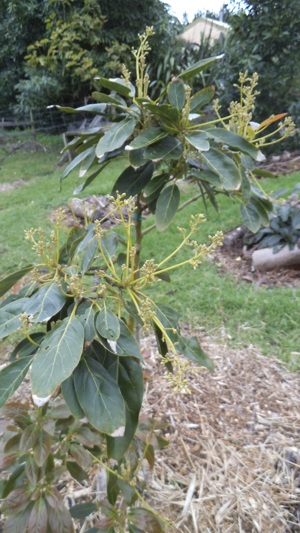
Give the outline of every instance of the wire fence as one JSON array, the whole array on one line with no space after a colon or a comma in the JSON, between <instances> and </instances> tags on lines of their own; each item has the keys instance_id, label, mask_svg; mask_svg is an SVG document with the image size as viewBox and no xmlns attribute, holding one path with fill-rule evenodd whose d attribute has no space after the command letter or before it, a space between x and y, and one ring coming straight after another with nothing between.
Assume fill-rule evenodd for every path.
<instances>
[{"instance_id":1,"label":"wire fence","mask_svg":"<svg viewBox=\"0 0 300 533\"><path fill-rule=\"evenodd\" d=\"M26 115L17 115L8 109L0 109L0 146L14 138L28 138L28 136L35 139L38 133L51 134L56 134L63 133L71 129L78 128L85 118L84 114L80 114L66 113L54 107L42 109L36 109ZM78 107L83 103L79 102L64 105L67 107Z\"/></svg>"}]
</instances>

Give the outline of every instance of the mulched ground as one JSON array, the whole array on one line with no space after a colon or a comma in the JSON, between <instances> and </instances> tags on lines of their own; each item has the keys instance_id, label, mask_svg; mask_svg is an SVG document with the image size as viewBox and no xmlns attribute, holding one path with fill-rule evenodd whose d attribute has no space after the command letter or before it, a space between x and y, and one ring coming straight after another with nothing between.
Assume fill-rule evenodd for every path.
<instances>
[{"instance_id":1,"label":"mulched ground","mask_svg":"<svg viewBox=\"0 0 300 533\"><path fill-rule=\"evenodd\" d=\"M170 440L169 446L158 454L153 474L145 472L150 478L150 489L146 495L146 500L170 522L166 532L195 533L295 533L300 531L300 397L299 374L289 372L278 360L261 356L252 345L239 350L233 350L227 346L226 334L221 341L205 336L199 339L204 349L209 353L215 364L215 373L210 373L191 364L187 376L190 393L176 394L165 378L165 372L157 357L157 351L153 337L143 337L142 348L145 360L146 386L143 415L165 420L167 427L163 434ZM239 245L235 247L222 247L215 252L214 260L222 273L230 273L241 283L266 284L270 286L296 287L300 286L300 270L295 268L266 273L262 277L251 270L251 260L243 257L242 249ZM71 482L67 483L62 495L66 502L78 503L84 500L96 498L99 494L95 477L87 487ZM77 531L83 532L93 525L94 516L90 516L83 527L78 525ZM300 164L298 154L293 160L293 167ZM17 394L29 393L28 385Z\"/></svg>"}]
</instances>

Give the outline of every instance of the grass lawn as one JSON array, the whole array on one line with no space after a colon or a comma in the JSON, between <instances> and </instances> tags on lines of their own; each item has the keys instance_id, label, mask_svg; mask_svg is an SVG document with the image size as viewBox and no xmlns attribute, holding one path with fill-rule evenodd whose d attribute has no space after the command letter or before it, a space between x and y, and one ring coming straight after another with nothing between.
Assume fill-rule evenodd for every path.
<instances>
[{"instance_id":1,"label":"grass lawn","mask_svg":"<svg viewBox=\"0 0 300 533\"><path fill-rule=\"evenodd\" d=\"M300 289L256 287L246 282L237 284L230 275L220 275L216 264L206 259L196 271L186 267L172 275L172 285L163 282L155 289L157 298L180 312L183 322L191 324L192 328L214 337L220 341L239 348L253 344L265 355L274 355L290 363L295 369L300 367L300 337L299 333L300 313ZM51 228L49 217L51 210L61 205L66 205L79 181L75 172L64 181L61 192L59 180L63 169L56 166L60 158L59 151L62 147L62 140L60 136L51 138L51 145L46 138L39 142L47 142L48 152L17 152L0 163L0 185L23 179L26 183L18 188L0 193L0 277L34 260L34 255L23 236L23 231L32 227ZM156 260L163 259L180 241L180 235L175 227L186 225L191 214L197 211L204 212L204 206L199 202L191 204L177 215L175 221L167 231L159 235L154 230L145 236L143 252L144 259L151 256ZM222 197L220 201L221 213L217 214L213 209L209 209L201 238L206 243L207 236L221 229L225 232L240 225L239 206ZM81 193L81 197L93 194L108 194L124 163L122 162L109 167L91 186ZM269 192L287 188L289 193L300 180L300 173L263 182L264 186ZM196 189L183 183L181 189L184 200L196 193ZM153 222L150 217L145 223L145 227ZM179 259L186 257L183 251Z\"/></svg>"}]
</instances>

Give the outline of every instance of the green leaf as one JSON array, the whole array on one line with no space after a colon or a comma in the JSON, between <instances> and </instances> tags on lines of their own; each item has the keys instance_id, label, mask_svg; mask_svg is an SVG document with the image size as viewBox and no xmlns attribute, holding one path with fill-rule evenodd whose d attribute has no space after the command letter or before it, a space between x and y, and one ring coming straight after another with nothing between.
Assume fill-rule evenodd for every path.
<instances>
[{"instance_id":1,"label":"green leaf","mask_svg":"<svg viewBox=\"0 0 300 533\"><path fill-rule=\"evenodd\" d=\"M91 357L86 356L80 363L74 372L74 380L76 395L83 411L91 424L102 433L110 434L120 427L125 425L125 405L119 388L116 382L102 365Z\"/></svg>"},{"instance_id":2,"label":"green leaf","mask_svg":"<svg viewBox=\"0 0 300 533\"><path fill-rule=\"evenodd\" d=\"M34 446L33 451L34 458L38 466L40 466L40 467L44 464L51 452L51 449L52 439L51 435L44 431L40 429L38 435L38 437L36 441Z\"/></svg>"},{"instance_id":3,"label":"green leaf","mask_svg":"<svg viewBox=\"0 0 300 533\"><path fill-rule=\"evenodd\" d=\"M179 205L180 199L180 192L178 186L175 184L167 187L163 190L158 199L156 206L156 224L158 231L162 232L167 228L173 219L177 211Z\"/></svg>"},{"instance_id":4,"label":"green leaf","mask_svg":"<svg viewBox=\"0 0 300 533\"><path fill-rule=\"evenodd\" d=\"M210 145L207 139L207 135L203 132L204 133L192 133L188 135L185 137L188 142L198 150L201 151L207 151L210 149Z\"/></svg>"},{"instance_id":5,"label":"green leaf","mask_svg":"<svg viewBox=\"0 0 300 533\"><path fill-rule=\"evenodd\" d=\"M215 127L217 128L205 129L207 136L213 139L217 142L221 142L221 143L245 153L251 157L251 158L256 159L258 151L256 147L248 141L242 137L229 131L224 128L219 128Z\"/></svg>"},{"instance_id":6,"label":"green leaf","mask_svg":"<svg viewBox=\"0 0 300 533\"><path fill-rule=\"evenodd\" d=\"M276 174L275 174L272 172L259 168L254 168L252 171L252 173L256 176L268 178L276 178Z\"/></svg>"},{"instance_id":7,"label":"green leaf","mask_svg":"<svg viewBox=\"0 0 300 533\"><path fill-rule=\"evenodd\" d=\"M145 107L151 111L155 117L159 120L160 126L162 128L173 133L180 131L180 122L181 118L180 113L178 109L168 104L162 104L160 105L152 103L146 103Z\"/></svg>"},{"instance_id":8,"label":"green leaf","mask_svg":"<svg viewBox=\"0 0 300 533\"><path fill-rule=\"evenodd\" d=\"M34 265L28 265L22 269L11 274L10 274L6 277L1 279L0 282L0 297L2 296L12 287L23 277L34 268Z\"/></svg>"},{"instance_id":9,"label":"green leaf","mask_svg":"<svg viewBox=\"0 0 300 533\"><path fill-rule=\"evenodd\" d=\"M3 338L9 335L20 328L21 324L21 316L22 312L21 311L17 314L4 310L0 309L0 338Z\"/></svg>"},{"instance_id":10,"label":"green leaf","mask_svg":"<svg viewBox=\"0 0 300 533\"><path fill-rule=\"evenodd\" d=\"M73 169L77 166L87 157L92 153L94 152L94 147L90 147L82 152L73 159L71 163L67 166L63 173L61 177L61 181L65 179Z\"/></svg>"},{"instance_id":11,"label":"green leaf","mask_svg":"<svg viewBox=\"0 0 300 533\"><path fill-rule=\"evenodd\" d=\"M183 354L191 360L200 365L203 366L212 371L214 370L214 365L212 361L209 357L203 350L200 345L198 339L195 337L187 338L180 336L178 338L178 344L175 349Z\"/></svg>"},{"instance_id":12,"label":"green leaf","mask_svg":"<svg viewBox=\"0 0 300 533\"><path fill-rule=\"evenodd\" d=\"M215 149L211 149L207 152L202 152L201 155L202 158L206 163L210 170L211 170L220 176L223 186L227 190L238 190L240 186L242 178L238 168L232 159L228 156L224 154L220 151Z\"/></svg>"},{"instance_id":13,"label":"green leaf","mask_svg":"<svg viewBox=\"0 0 300 533\"><path fill-rule=\"evenodd\" d=\"M105 106L100 106L97 104L88 104L88 105L75 108L64 106L57 105L53 106L49 106L48 108L54 107L60 110L61 111L68 113L79 113L81 114L86 111L98 114L102 114L105 109Z\"/></svg>"},{"instance_id":14,"label":"green leaf","mask_svg":"<svg viewBox=\"0 0 300 533\"><path fill-rule=\"evenodd\" d=\"M37 351L38 347L39 346L36 346L30 341L26 338L25 338L17 344L12 352L11 351L10 358L11 360L20 359L32 355ZM31 333L30 338L38 344L40 344L46 333L42 332L35 332Z\"/></svg>"},{"instance_id":15,"label":"green leaf","mask_svg":"<svg viewBox=\"0 0 300 533\"><path fill-rule=\"evenodd\" d=\"M90 502L86 502L84 503L73 505L70 509L70 513L73 519L81 519L85 518L92 513L96 512L98 508L98 506L94 503Z\"/></svg>"},{"instance_id":16,"label":"green leaf","mask_svg":"<svg viewBox=\"0 0 300 533\"><path fill-rule=\"evenodd\" d=\"M129 509L128 517L129 525L135 527L134 532L137 533L145 533L143 532L152 533L165 533L158 518L149 510L139 507Z\"/></svg>"},{"instance_id":17,"label":"green leaf","mask_svg":"<svg viewBox=\"0 0 300 533\"><path fill-rule=\"evenodd\" d=\"M30 357L26 358L23 358L13 362L0 371L0 406L1 408L12 395L23 381L28 371L31 364L31 358Z\"/></svg>"},{"instance_id":18,"label":"green leaf","mask_svg":"<svg viewBox=\"0 0 300 533\"><path fill-rule=\"evenodd\" d=\"M51 395L64 380L69 377L74 369L78 364L82 353L84 338L84 331L82 326L77 318L72 316L65 319L54 329L48 334L42 342L40 347L33 360L31 371L32 392L40 397L45 397Z\"/></svg>"},{"instance_id":19,"label":"green leaf","mask_svg":"<svg viewBox=\"0 0 300 533\"><path fill-rule=\"evenodd\" d=\"M210 184L213 186L218 187L222 187L222 183L219 175L218 175L211 171L207 170L200 170L192 168L190 174L200 182L205 182Z\"/></svg>"},{"instance_id":20,"label":"green leaf","mask_svg":"<svg viewBox=\"0 0 300 533\"><path fill-rule=\"evenodd\" d=\"M193 95L190 101L190 113L194 113L199 111L201 109L212 100L213 96L214 98L215 90L211 87L205 87L200 91Z\"/></svg>"},{"instance_id":21,"label":"green leaf","mask_svg":"<svg viewBox=\"0 0 300 533\"><path fill-rule=\"evenodd\" d=\"M128 149L130 148L135 150L138 149L145 148L145 147L157 142L167 136L166 132L157 127L154 127L146 129L132 141L128 147Z\"/></svg>"},{"instance_id":22,"label":"green leaf","mask_svg":"<svg viewBox=\"0 0 300 533\"><path fill-rule=\"evenodd\" d=\"M80 419L84 418L85 414L80 405L76 392L73 375L66 379L66 380L62 382L61 387L62 394L69 409L72 414L75 418Z\"/></svg>"},{"instance_id":23,"label":"green leaf","mask_svg":"<svg viewBox=\"0 0 300 533\"><path fill-rule=\"evenodd\" d=\"M123 356L130 356L135 357L142 360L142 356L139 345L135 338L126 325L123 320L119 320L120 328L120 335L117 340L116 345L116 354Z\"/></svg>"},{"instance_id":24,"label":"green leaf","mask_svg":"<svg viewBox=\"0 0 300 533\"><path fill-rule=\"evenodd\" d=\"M144 189L147 184L150 180L153 174L154 168L152 161L148 161L146 164L134 170L131 166L126 168L121 174L115 183L112 191L112 195L115 196L117 191L121 194L126 193L127 197L134 196Z\"/></svg>"},{"instance_id":25,"label":"green leaf","mask_svg":"<svg viewBox=\"0 0 300 533\"><path fill-rule=\"evenodd\" d=\"M41 495L34 503L29 519L28 524L28 530L33 532L42 533L47 533L48 530L47 525L48 519L46 503Z\"/></svg>"},{"instance_id":26,"label":"green leaf","mask_svg":"<svg viewBox=\"0 0 300 533\"><path fill-rule=\"evenodd\" d=\"M117 250L119 242L119 238L117 234L115 232L111 231L110 232L106 232L101 238L101 243L103 252L108 258L112 258Z\"/></svg>"},{"instance_id":27,"label":"green leaf","mask_svg":"<svg viewBox=\"0 0 300 533\"><path fill-rule=\"evenodd\" d=\"M211 65L217 60L223 58L223 54L218 56L211 57L209 58L203 59L197 62L178 75L178 78L182 78L185 81L194 77L203 70L207 68Z\"/></svg>"},{"instance_id":28,"label":"green leaf","mask_svg":"<svg viewBox=\"0 0 300 533\"><path fill-rule=\"evenodd\" d=\"M106 307L97 315L96 322L96 328L100 335L106 339L110 340L115 341L119 338L120 334L120 322L119 318L115 315L108 309Z\"/></svg>"},{"instance_id":29,"label":"green leaf","mask_svg":"<svg viewBox=\"0 0 300 533\"><path fill-rule=\"evenodd\" d=\"M16 488L17 488L19 483L23 481L23 476L25 468L25 464L21 464L23 465L17 466L8 479L4 481L4 483L2 493L0 490L0 495L1 499L3 499L7 497L10 492Z\"/></svg>"},{"instance_id":30,"label":"green leaf","mask_svg":"<svg viewBox=\"0 0 300 533\"><path fill-rule=\"evenodd\" d=\"M101 93L97 91L92 92L92 97L99 102L104 103L112 104L112 105L117 107L118 108L127 108L125 100L121 99L122 98L118 99L104 93Z\"/></svg>"},{"instance_id":31,"label":"green leaf","mask_svg":"<svg viewBox=\"0 0 300 533\"><path fill-rule=\"evenodd\" d=\"M144 152L144 156L146 159L157 160L163 159L166 160L177 160L182 156L183 152L183 146L181 142L177 139L170 136L168 136L160 141L147 147Z\"/></svg>"},{"instance_id":32,"label":"green leaf","mask_svg":"<svg viewBox=\"0 0 300 533\"><path fill-rule=\"evenodd\" d=\"M88 474L74 461L66 461L66 465L67 469L73 478L77 480L81 484L84 480L88 479Z\"/></svg>"},{"instance_id":33,"label":"green leaf","mask_svg":"<svg viewBox=\"0 0 300 533\"><path fill-rule=\"evenodd\" d=\"M108 129L104 135L100 140L96 148L96 155L99 159L105 154L121 147L130 136L133 132L136 124L136 120L127 118L122 121L115 124Z\"/></svg>"},{"instance_id":34,"label":"green leaf","mask_svg":"<svg viewBox=\"0 0 300 533\"><path fill-rule=\"evenodd\" d=\"M247 203L249 204L243 205L242 205L240 209L243 222L248 228L251 232L256 233L259 229L261 225L260 220L260 216L258 211L255 205L251 202Z\"/></svg>"},{"instance_id":35,"label":"green leaf","mask_svg":"<svg viewBox=\"0 0 300 533\"><path fill-rule=\"evenodd\" d=\"M136 149L129 151L129 162L131 166L135 168L135 169L144 165L149 162L144 158L144 149Z\"/></svg>"},{"instance_id":36,"label":"green leaf","mask_svg":"<svg viewBox=\"0 0 300 533\"><path fill-rule=\"evenodd\" d=\"M168 353L168 346L164 338L164 335L155 323L153 323L153 327L158 347L160 355L161 354L164 358ZM168 362L164 363L169 372L173 372L173 367L171 362Z\"/></svg>"},{"instance_id":37,"label":"green leaf","mask_svg":"<svg viewBox=\"0 0 300 533\"><path fill-rule=\"evenodd\" d=\"M109 79L105 79L107 78L100 77L98 80L102 86L113 91L114 91L122 96L128 97L129 96L134 97L135 93L135 91L134 87L131 83L127 84L125 80L121 78Z\"/></svg>"},{"instance_id":38,"label":"green leaf","mask_svg":"<svg viewBox=\"0 0 300 533\"><path fill-rule=\"evenodd\" d=\"M179 111L183 109L185 102L186 98L185 91L185 87L183 81L178 78L175 78L172 82L168 84L167 91L169 103L174 107L178 109Z\"/></svg>"},{"instance_id":39,"label":"green leaf","mask_svg":"<svg viewBox=\"0 0 300 533\"><path fill-rule=\"evenodd\" d=\"M40 287L28 300L23 307L23 312L30 316L30 322L36 323L40 322L47 321L61 310L66 301L66 298L61 291L55 282L51 282Z\"/></svg>"},{"instance_id":40,"label":"green leaf","mask_svg":"<svg viewBox=\"0 0 300 533\"><path fill-rule=\"evenodd\" d=\"M169 175L168 173L164 173L153 177L149 183L145 187L143 192L143 196L147 202L151 201L152 200L148 200L157 194L158 195L161 190L169 179Z\"/></svg>"},{"instance_id":41,"label":"green leaf","mask_svg":"<svg viewBox=\"0 0 300 533\"><path fill-rule=\"evenodd\" d=\"M78 319L82 325L84 329L84 333L85 341L90 341L94 338L96 334L95 325L95 321L96 307L93 302L88 301L82 303L77 309L76 315Z\"/></svg>"},{"instance_id":42,"label":"green leaf","mask_svg":"<svg viewBox=\"0 0 300 533\"><path fill-rule=\"evenodd\" d=\"M75 188L73 195L76 195L83 191L86 187L92 183L95 179L106 167L109 163L109 161L105 161L101 166L99 165L98 169L87 178L84 183Z\"/></svg>"},{"instance_id":43,"label":"green leaf","mask_svg":"<svg viewBox=\"0 0 300 533\"><path fill-rule=\"evenodd\" d=\"M138 423L139 415L142 404L144 391L143 382L143 373L142 368L139 362L135 360L127 358L121 358L115 363L118 367L117 375L118 377L118 384L126 405L126 417L125 432L123 436L111 437L107 435L107 446L108 456L120 461L131 442L135 434Z\"/></svg>"},{"instance_id":44,"label":"green leaf","mask_svg":"<svg viewBox=\"0 0 300 533\"><path fill-rule=\"evenodd\" d=\"M96 254L98 250L98 239L96 235L93 235L93 236L89 241L80 254L81 255L80 270L82 274L83 274L88 271L92 264L94 260Z\"/></svg>"}]
</instances>

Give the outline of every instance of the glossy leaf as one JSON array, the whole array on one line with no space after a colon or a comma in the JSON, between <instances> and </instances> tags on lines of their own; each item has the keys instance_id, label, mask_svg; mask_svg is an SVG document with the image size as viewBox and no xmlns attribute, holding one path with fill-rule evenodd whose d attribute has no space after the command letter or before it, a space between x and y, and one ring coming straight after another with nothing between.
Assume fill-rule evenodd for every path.
<instances>
[{"instance_id":1,"label":"glossy leaf","mask_svg":"<svg viewBox=\"0 0 300 533\"><path fill-rule=\"evenodd\" d=\"M91 502L84 502L86 503L81 503L74 505L70 508L70 513L73 519L81 519L85 518L92 513L96 511L97 511L98 508L96 504Z\"/></svg>"},{"instance_id":2,"label":"glossy leaf","mask_svg":"<svg viewBox=\"0 0 300 533\"><path fill-rule=\"evenodd\" d=\"M144 149L135 149L130 151L129 152L129 162L131 166L135 169L144 165L149 162L144 157Z\"/></svg>"},{"instance_id":3,"label":"glossy leaf","mask_svg":"<svg viewBox=\"0 0 300 533\"><path fill-rule=\"evenodd\" d=\"M203 132L204 133L192 133L186 136L186 140L199 151L208 151L210 147L210 145L207 139L207 135Z\"/></svg>"},{"instance_id":4,"label":"glossy leaf","mask_svg":"<svg viewBox=\"0 0 300 533\"><path fill-rule=\"evenodd\" d=\"M132 96L132 98L135 94L135 90L134 87L131 83L127 84L125 80L121 78L109 79L105 79L107 78L100 77L98 80L102 86L113 91L114 91L122 96L129 97L127 96Z\"/></svg>"},{"instance_id":5,"label":"glossy leaf","mask_svg":"<svg viewBox=\"0 0 300 533\"><path fill-rule=\"evenodd\" d=\"M6 498L10 492L12 492L16 487L17 489L17 485L23 478L25 467L24 463L21 465L16 467L11 474L9 478L4 481L3 489L0 493L2 499Z\"/></svg>"},{"instance_id":6,"label":"glossy leaf","mask_svg":"<svg viewBox=\"0 0 300 533\"><path fill-rule=\"evenodd\" d=\"M108 258L112 258L117 250L119 242L119 240L118 236L115 232L111 231L109 231L104 234L101 238L101 244L103 252Z\"/></svg>"},{"instance_id":7,"label":"glossy leaf","mask_svg":"<svg viewBox=\"0 0 300 533\"><path fill-rule=\"evenodd\" d=\"M136 150L137 149L145 148L145 147L157 142L167 136L166 132L157 127L153 127L145 130L132 141L128 147L129 148Z\"/></svg>"},{"instance_id":8,"label":"glossy leaf","mask_svg":"<svg viewBox=\"0 0 300 533\"><path fill-rule=\"evenodd\" d=\"M47 321L61 310L66 301L66 298L61 291L55 282L51 282L51 283L43 285L30 297L23 307L23 312L30 316L30 322L36 323L40 322Z\"/></svg>"},{"instance_id":9,"label":"glossy leaf","mask_svg":"<svg viewBox=\"0 0 300 533\"><path fill-rule=\"evenodd\" d=\"M194 113L199 111L201 109L213 99L215 92L215 90L211 87L206 87L191 97L190 104L190 113Z\"/></svg>"},{"instance_id":10,"label":"glossy leaf","mask_svg":"<svg viewBox=\"0 0 300 533\"><path fill-rule=\"evenodd\" d=\"M126 101L119 97L120 98L114 98L113 96L102 93L98 91L94 91L91 96L96 100L101 103L107 103L120 108L125 107L126 109Z\"/></svg>"},{"instance_id":11,"label":"glossy leaf","mask_svg":"<svg viewBox=\"0 0 300 533\"><path fill-rule=\"evenodd\" d=\"M74 461L67 461L66 464L67 469L73 478L77 480L80 483L89 478L87 472L83 469Z\"/></svg>"},{"instance_id":12,"label":"glossy leaf","mask_svg":"<svg viewBox=\"0 0 300 533\"><path fill-rule=\"evenodd\" d=\"M84 302L78 307L76 315L78 319L82 325L84 329L84 333L85 341L91 341L95 337L96 333L95 326L95 322L96 306L91 302Z\"/></svg>"},{"instance_id":13,"label":"glossy leaf","mask_svg":"<svg viewBox=\"0 0 300 533\"><path fill-rule=\"evenodd\" d=\"M197 62L178 75L178 78L182 78L185 81L194 77L203 70L207 68L211 65L217 60L223 58L223 54L218 56L211 57L209 58L203 59Z\"/></svg>"},{"instance_id":14,"label":"glossy leaf","mask_svg":"<svg viewBox=\"0 0 300 533\"><path fill-rule=\"evenodd\" d=\"M48 106L48 109L52 107L54 107L64 112L69 113L78 113L82 114L82 112L91 112L97 114L102 114L105 109L106 106L101 105L97 104L89 104L85 106L81 106L77 108L72 108L72 107L56 105L54 106Z\"/></svg>"},{"instance_id":15,"label":"glossy leaf","mask_svg":"<svg viewBox=\"0 0 300 533\"><path fill-rule=\"evenodd\" d=\"M66 168L63 173L61 177L61 181L65 179L70 173L73 169L77 167L82 161L92 153L94 153L94 148L90 147L76 156Z\"/></svg>"},{"instance_id":16,"label":"glossy leaf","mask_svg":"<svg viewBox=\"0 0 300 533\"><path fill-rule=\"evenodd\" d=\"M17 282L34 268L34 265L28 265L20 270L8 275L0 280L0 297L4 295L10 288L14 286Z\"/></svg>"},{"instance_id":17,"label":"glossy leaf","mask_svg":"<svg viewBox=\"0 0 300 533\"><path fill-rule=\"evenodd\" d=\"M163 190L158 199L156 206L156 224L157 228L160 232L165 230L169 225L172 221L178 209L180 200L180 192L178 186L175 184L167 187Z\"/></svg>"},{"instance_id":18,"label":"glossy leaf","mask_svg":"<svg viewBox=\"0 0 300 533\"><path fill-rule=\"evenodd\" d=\"M33 449L34 458L38 466L42 466L44 464L51 452L51 448L52 440L51 436L46 432L42 430L39 430L39 433Z\"/></svg>"},{"instance_id":19,"label":"glossy leaf","mask_svg":"<svg viewBox=\"0 0 300 533\"><path fill-rule=\"evenodd\" d=\"M21 311L17 314L7 311L4 309L0 309L0 338L4 338L20 328L21 324L21 317L22 311Z\"/></svg>"},{"instance_id":20,"label":"glossy leaf","mask_svg":"<svg viewBox=\"0 0 300 533\"><path fill-rule=\"evenodd\" d=\"M186 98L185 91L185 87L183 81L178 78L174 78L171 83L169 83L167 88L167 92L169 103L180 111L183 109L185 102Z\"/></svg>"},{"instance_id":21,"label":"glossy leaf","mask_svg":"<svg viewBox=\"0 0 300 533\"><path fill-rule=\"evenodd\" d=\"M40 397L45 397L51 395L60 384L68 377L69 377L74 369L78 364L82 353L84 338L84 331L82 325L76 317L68 317L61 322L55 329L50 332L42 342L40 347L33 360L31 371L32 392Z\"/></svg>"},{"instance_id":22,"label":"glossy leaf","mask_svg":"<svg viewBox=\"0 0 300 533\"><path fill-rule=\"evenodd\" d=\"M160 105L152 103L146 103L145 106L148 110L152 112L154 116L158 119L161 128L166 129L166 132L170 130L173 132L180 131L180 113L178 109L168 104L162 104Z\"/></svg>"},{"instance_id":23,"label":"glossy leaf","mask_svg":"<svg viewBox=\"0 0 300 533\"><path fill-rule=\"evenodd\" d=\"M219 128L215 127L217 128L205 129L206 135L210 138L214 139L216 142L220 142L230 147L245 153L249 155L251 158L256 159L258 151L256 147L244 138L229 131L224 128Z\"/></svg>"},{"instance_id":24,"label":"glossy leaf","mask_svg":"<svg viewBox=\"0 0 300 533\"><path fill-rule=\"evenodd\" d=\"M203 350L200 345L198 339L195 337L187 338L180 336L178 338L178 343L175 349L183 354L189 359L200 365L205 367L210 370L214 370L214 365L212 361L209 357Z\"/></svg>"},{"instance_id":25,"label":"glossy leaf","mask_svg":"<svg viewBox=\"0 0 300 533\"><path fill-rule=\"evenodd\" d=\"M73 416L78 419L84 418L85 414L80 405L76 392L73 374L61 384L61 388L62 394L69 409Z\"/></svg>"},{"instance_id":26,"label":"glossy leaf","mask_svg":"<svg viewBox=\"0 0 300 533\"><path fill-rule=\"evenodd\" d=\"M241 175L238 168L230 157L224 154L220 151L216 149L211 149L207 152L202 152L201 156L206 163L210 170L211 170L220 176L223 186L227 190L235 190L239 189L241 182Z\"/></svg>"},{"instance_id":27,"label":"glossy leaf","mask_svg":"<svg viewBox=\"0 0 300 533\"><path fill-rule=\"evenodd\" d=\"M183 147L181 142L177 139L170 136L168 136L158 142L147 147L144 152L144 156L146 159L157 160L163 159L164 160L177 160L182 156L183 152Z\"/></svg>"},{"instance_id":28,"label":"glossy leaf","mask_svg":"<svg viewBox=\"0 0 300 533\"><path fill-rule=\"evenodd\" d=\"M240 209L243 221L243 222L248 228L251 232L256 233L259 229L261 225L260 220L260 216L258 211L256 207L253 203L249 202L248 204L244 205L242 205Z\"/></svg>"},{"instance_id":29,"label":"glossy leaf","mask_svg":"<svg viewBox=\"0 0 300 533\"><path fill-rule=\"evenodd\" d=\"M125 405L119 388L116 382L110 375L106 369L98 362L87 355L74 371L74 381L77 398L85 415L94 427L103 433L110 434L120 427L125 425Z\"/></svg>"},{"instance_id":30,"label":"glossy leaf","mask_svg":"<svg viewBox=\"0 0 300 533\"><path fill-rule=\"evenodd\" d=\"M100 335L108 340L117 341L120 335L120 322L119 318L115 315L108 309L106 307L97 315L96 322L96 328Z\"/></svg>"},{"instance_id":31,"label":"glossy leaf","mask_svg":"<svg viewBox=\"0 0 300 533\"><path fill-rule=\"evenodd\" d=\"M115 363L118 367L117 373L118 379L118 384L126 405L126 417L125 432L123 436L111 437L107 437L108 456L117 460L121 459L133 439L138 423L139 415L142 405L144 389L143 384L143 373L142 368L139 362L128 358L120 358Z\"/></svg>"},{"instance_id":32,"label":"glossy leaf","mask_svg":"<svg viewBox=\"0 0 300 533\"><path fill-rule=\"evenodd\" d=\"M37 351L38 347L26 338L24 338L17 344L13 350L10 355L10 360L20 359L32 355ZM33 341L39 345L45 336L45 332L34 332L29 336Z\"/></svg>"},{"instance_id":33,"label":"glossy leaf","mask_svg":"<svg viewBox=\"0 0 300 533\"><path fill-rule=\"evenodd\" d=\"M10 397L18 388L23 381L28 371L31 364L31 358L30 357L26 358L23 358L13 362L0 371L0 407L2 407Z\"/></svg>"},{"instance_id":34,"label":"glossy leaf","mask_svg":"<svg viewBox=\"0 0 300 533\"><path fill-rule=\"evenodd\" d=\"M123 320L119 320L120 328L120 334L117 340L116 345L116 354L123 356L130 356L135 357L142 360L142 356L139 345L136 340L134 336L130 331L126 325Z\"/></svg>"},{"instance_id":35,"label":"glossy leaf","mask_svg":"<svg viewBox=\"0 0 300 533\"><path fill-rule=\"evenodd\" d=\"M106 167L109 163L109 161L105 161L101 166L99 165L96 171L91 174L85 181L84 183L76 187L73 193L75 195L76 195L83 191L86 187L92 183L95 179Z\"/></svg>"},{"instance_id":36,"label":"glossy leaf","mask_svg":"<svg viewBox=\"0 0 300 533\"><path fill-rule=\"evenodd\" d=\"M98 239L96 235L93 235L93 236L88 243L81 253L80 271L83 274L88 271L92 264L94 260L96 254L98 250Z\"/></svg>"},{"instance_id":37,"label":"glossy leaf","mask_svg":"<svg viewBox=\"0 0 300 533\"><path fill-rule=\"evenodd\" d=\"M41 495L34 503L29 519L28 524L28 530L33 532L42 533L47 533L48 530L47 525L48 519L46 503Z\"/></svg>"},{"instance_id":38,"label":"glossy leaf","mask_svg":"<svg viewBox=\"0 0 300 533\"><path fill-rule=\"evenodd\" d=\"M148 161L146 164L136 169L131 167L127 167L121 174L115 183L111 194L115 196L117 191L121 194L126 193L127 197L134 196L144 189L147 184L150 180L153 174L154 168L152 161Z\"/></svg>"},{"instance_id":39,"label":"glossy leaf","mask_svg":"<svg viewBox=\"0 0 300 533\"><path fill-rule=\"evenodd\" d=\"M120 148L131 135L133 133L136 123L135 119L127 118L122 121L115 124L108 129L97 145L95 154L100 159L104 154Z\"/></svg>"}]
</instances>

